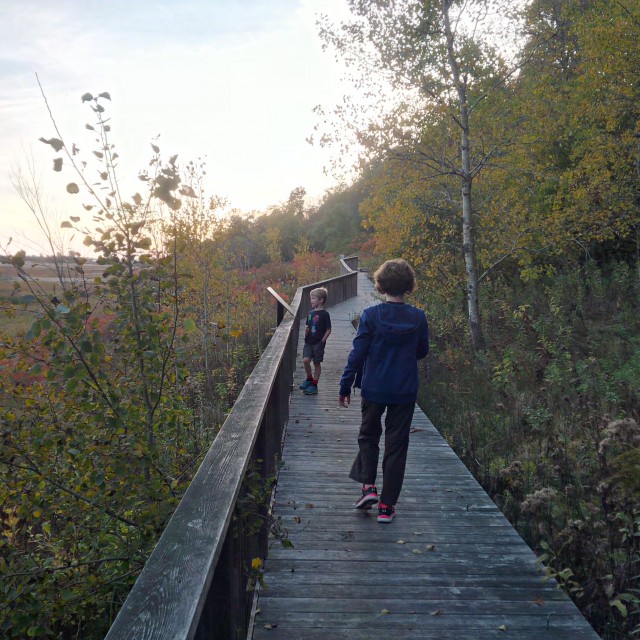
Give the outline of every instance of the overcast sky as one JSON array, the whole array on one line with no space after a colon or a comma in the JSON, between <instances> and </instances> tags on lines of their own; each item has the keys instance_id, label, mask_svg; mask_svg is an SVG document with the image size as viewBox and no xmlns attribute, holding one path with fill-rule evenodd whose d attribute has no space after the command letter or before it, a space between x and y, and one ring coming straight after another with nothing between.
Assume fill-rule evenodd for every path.
<instances>
[{"instance_id":1,"label":"overcast sky","mask_svg":"<svg viewBox=\"0 0 640 640\"><path fill-rule=\"evenodd\" d=\"M121 158L122 177L131 181L131 194L141 188L135 177L151 156L150 142L156 137L165 158L176 153L182 163L206 156L208 171L207 193L227 197L231 206L245 210L262 210L286 200L292 189L302 185L311 196L319 196L336 181L322 174L329 161L328 153L306 143L317 120L311 109L318 104L332 106L344 92L340 71L331 52L322 53L315 22L318 11L338 17L346 15L343 0L0 0L0 246L13 236L11 252L19 248L35 252L44 247L12 185L11 173L31 155L42 178L56 226L70 215L83 214L81 197L65 195L64 186L74 176L51 172L54 150L37 140L56 136L35 77L37 73L66 143L76 142L82 150L92 149L92 138L83 126L92 120L90 110L79 99L86 92L111 94L112 139Z\"/></svg>"}]
</instances>

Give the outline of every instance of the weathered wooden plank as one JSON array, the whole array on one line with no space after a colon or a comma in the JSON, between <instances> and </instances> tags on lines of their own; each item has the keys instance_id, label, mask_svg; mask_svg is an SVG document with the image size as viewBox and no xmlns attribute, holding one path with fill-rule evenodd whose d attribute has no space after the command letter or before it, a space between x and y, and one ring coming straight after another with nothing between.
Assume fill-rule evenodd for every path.
<instances>
[{"instance_id":1,"label":"weathered wooden plank","mask_svg":"<svg viewBox=\"0 0 640 640\"><path fill-rule=\"evenodd\" d=\"M462 573L439 573L411 571L403 576L402 584L395 584L393 589L406 588L414 592L421 587L438 589L459 588L467 586L478 587L485 591L494 590L499 593L503 590L516 589L528 589L536 597L541 594L553 593L566 600L566 595L551 581L544 581L538 576L532 579L531 574L516 574L507 572L499 574L484 572L480 569L473 568ZM342 586L351 589L352 595L355 589L362 587L369 593L368 589L378 587L386 589L385 594L389 594L389 580L387 576L397 574L390 572L367 571L352 575L346 572L330 574L326 572L317 572L317 566L304 568L299 567L297 571L269 571L266 577L269 595L285 593L288 587L295 588L298 595L304 595L307 586L333 584L338 588ZM359 594L366 592L361 589L355 592Z\"/></svg>"},{"instance_id":2,"label":"weathered wooden plank","mask_svg":"<svg viewBox=\"0 0 640 640\"><path fill-rule=\"evenodd\" d=\"M548 601L531 599L513 600L496 598L492 593L476 594L477 598L462 599L455 596L445 600L442 596L436 598L396 597L361 597L346 596L339 598L331 594L329 587L322 596L314 597L270 597L266 591L261 596L261 610L268 610L270 615L282 615L294 610L298 613L321 614L379 614L383 608L392 614L431 614L436 611L441 615L470 616L486 615L489 610L492 616L521 616L526 615L543 617L548 615L573 617L577 615L575 608L568 599L559 599Z\"/></svg>"},{"instance_id":3,"label":"weathered wooden plank","mask_svg":"<svg viewBox=\"0 0 640 640\"><path fill-rule=\"evenodd\" d=\"M468 627L456 630L451 636L438 629L413 628L405 629L394 628L389 634L394 640L443 640L448 637L456 640L505 640L505 636L516 637L520 640L539 640L544 637L553 640L559 635L551 636L546 633L542 634L539 629L509 629L501 625L494 629L472 629ZM255 638L274 640L291 640L295 638L308 640L370 640L375 637L381 637L381 632L373 636L371 629L348 629L332 627L331 629L319 628L297 627L293 629L286 625L278 627L271 624L265 624L266 631L258 630ZM560 637L581 640L584 636L578 634L571 636L566 632ZM504 633L511 630L511 634Z\"/></svg>"},{"instance_id":4,"label":"weathered wooden plank","mask_svg":"<svg viewBox=\"0 0 640 640\"><path fill-rule=\"evenodd\" d=\"M408 614L386 614L381 611L376 614L348 613L317 613L310 616L308 612L290 613L278 612L272 615L263 609L260 616L261 623L276 624L282 630L288 629L322 628L330 639L335 629L368 629L372 638L378 637L379 632L386 630L394 634L396 629L413 630L422 629L437 630L442 634L440 638L461 637L457 634L469 634L462 637L475 638L472 633L485 630L497 630L502 626L510 632L508 637L520 638L519 633L524 630L537 631L539 640L543 638L560 638L573 640L598 638L584 628L584 620L577 611L572 615L550 615L541 612L537 615L505 615L488 613L484 615L475 613L466 616L456 613L452 615L442 614L435 615L431 612ZM290 630L290 638L303 638L306 637ZM254 638L266 638L270 636L254 633ZM455 632L456 636L446 634Z\"/></svg>"},{"instance_id":5,"label":"weathered wooden plank","mask_svg":"<svg viewBox=\"0 0 640 640\"><path fill-rule=\"evenodd\" d=\"M560 591L551 587L533 592L528 582L523 586L522 582L511 581L507 584L497 588L495 577L488 581L486 576L471 576L467 586L443 586L441 577L433 577L428 584L423 575L415 584L394 584L393 597L405 600L412 598L424 602L437 600L454 601L461 603L467 600L489 603L495 599L513 602L532 602L537 606L541 606L545 603L559 601L566 603L566 596ZM307 581L290 585L277 584L277 598L270 599L267 591L260 596L263 608L267 603L271 608L275 600L296 599L303 593L306 598L321 599L342 599L347 601L354 597L354 584L337 584L333 582L313 583ZM376 601L389 599L389 584L367 584L366 595L367 599ZM484 587L478 584L482 578L485 582ZM298 607L297 601L290 606ZM492 587L490 591L486 590L488 586Z\"/></svg>"},{"instance_id":6,"label":"weathered wooden plank","mask_svg":"<svg viewBox=\"0 0 640 640\"><path fill-rule=\"evenodd\" d=\"M384 624L376 617L368 617L360 628L344 627L341 618L322 626L313 627L308 625L317 622L311 619L305 627L304 621L283 620L279 622L268 622L269 618L261 615L254 634L255 640L290 640L294 639L307 640L370 640L374 638L389 636L395 640L482 640L504 640L511 637L520 640L593 640L593 636L585 632L572 620L565 622L555 617L548 627L545 620L530 621L526 618L514 619L494 618L485 618L477 622L464 620L453 626L438 624L423 623L419 619L408 625L400 625L394 616Z\"/></svg>"}]
</instances>

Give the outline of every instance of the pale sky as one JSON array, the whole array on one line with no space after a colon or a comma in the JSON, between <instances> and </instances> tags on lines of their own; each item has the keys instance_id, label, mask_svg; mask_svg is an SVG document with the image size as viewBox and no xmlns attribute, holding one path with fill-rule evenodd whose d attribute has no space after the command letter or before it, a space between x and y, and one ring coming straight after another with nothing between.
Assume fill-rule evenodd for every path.
<instances>
[{"instance_id":1,"label":"pale sky","mask_svg":"<svg viewBox=\"0 0 640 640\"><path fill-rule=\"evenodd\" d=\"M136 174L146 166L151 155L150 144L156 136L164 158L178 153L178 162L207 158L207 194L227 197L231 206L245 211L260 210L285 201L293 189L302 185L311 197L318 197L337 180L322 173L329 164L329 152L306 142L317 122L314 105L334 106L345 92L341 69L330 52L323 53L315 24L318 11L340 18L346 15L345 0L33 0L0 0L0 252L12 235L11 253L20 248L37 253L45 246L12 186L12 172L31 155L41 176L55 227L70 215L84 215L81 196L67 196L63 187L74 178L73 174L52 172L53 149L37 140L56 136L35 78L37 73L66 143L76 142L83 151L93 148L92 136L83 126L92 120L88 105L80 103L83 93L111 93L112 140L121 158L121 177L132 194L141 188Z\"/></svg>"}]
</instances>

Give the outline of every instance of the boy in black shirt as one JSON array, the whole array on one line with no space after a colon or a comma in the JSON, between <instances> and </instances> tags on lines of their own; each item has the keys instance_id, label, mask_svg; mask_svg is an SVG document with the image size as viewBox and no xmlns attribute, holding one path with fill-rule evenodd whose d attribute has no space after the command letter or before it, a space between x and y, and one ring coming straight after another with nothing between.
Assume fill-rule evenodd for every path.
<instances>
[{"instance_id":1,"label":"boy in black shirt","mask_svg":"<svg viewBox=\"0 0 640 640\"><path fill-rule=\"evenodd\" d=\"M318 382L321 372L321 363L323 359L326 341L331 333L331 321L329 313L324 308L329 294L325 288L315 288L310 293L311 310L307 317L305 332L305 342L303 350L303 364L307 378L299 387L307 395L314 395L318 393ZM314 364L314 371L312 376L311 363L312 359Z\"/></svg>"}]
</instances>

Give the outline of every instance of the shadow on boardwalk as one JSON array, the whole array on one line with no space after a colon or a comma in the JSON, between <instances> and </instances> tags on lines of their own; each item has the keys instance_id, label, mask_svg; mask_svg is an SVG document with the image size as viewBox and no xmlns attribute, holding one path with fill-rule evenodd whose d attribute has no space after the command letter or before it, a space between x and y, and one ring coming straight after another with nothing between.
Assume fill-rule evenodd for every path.
<instances>
[{"instance_id":1,"label":"shadow on boardwalk","mask_svg":"<svg viewBox=\"0 0 640 640\"><path fill-rule=\"evenodd\" d=\"M388 634L395 639L482 640L492 638L592 640L599 638L569 599L553 582L544 582L530 550L420 410L414 416L405 482L398 506L398 515L390 525L377 523L377 511L361 512L352 508L360 488L347 476L357 449L357 436L360 418L359 397L354 396L349 410L338 406L338 382L354 336L353 317L374 302L372 284L363 274L359 274L359 297L330 308L333 330L328 342L318 396L305 396L297 389L305 374L298 364L274 508L295 547L287 550L274 541L265 564L266 590L259 592L251 637L255 640L374 639Z\"/></svg>"}]
</instances>

